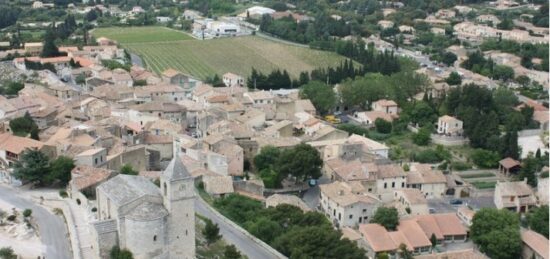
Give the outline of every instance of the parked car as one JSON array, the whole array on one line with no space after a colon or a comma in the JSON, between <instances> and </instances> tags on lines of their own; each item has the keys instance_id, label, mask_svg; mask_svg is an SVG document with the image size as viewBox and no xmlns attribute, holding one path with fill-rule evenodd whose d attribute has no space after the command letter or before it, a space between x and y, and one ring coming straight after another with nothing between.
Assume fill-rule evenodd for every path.
<instances>
[{"instance_id":1,"label":"parked car","mask_svg":"<svg viewBox=\"0 0 550 259\"><path fill-rule=\"evenodd\" d=\"M458 199L453 199L448 202L452 205L462 205L463 203L463 201Z\"/></svg>"},{"instance_id":2,"label":"parked car","mask_svg":"<svg viewBox=\"0 0 550 259\"><path fill-rule=\"evenodd\" d=\"M433 208L429 208L429 214L435 214L436 212L437 211Z\"/></svg>"}]
</instances>

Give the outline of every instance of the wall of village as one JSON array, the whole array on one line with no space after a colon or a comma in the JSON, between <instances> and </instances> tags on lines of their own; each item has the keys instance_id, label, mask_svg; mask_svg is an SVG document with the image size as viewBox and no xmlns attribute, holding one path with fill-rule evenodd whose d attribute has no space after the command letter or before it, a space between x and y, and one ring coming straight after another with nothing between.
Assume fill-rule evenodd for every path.
<instances>
[{"instance_id":1,"label":"wall of village","mask_svg":"<svg viewBox=\"0 0 550 259\"><path fill-rule=\"evenodd\" d=\"M134 219L127 217L125 219L126 232L124 233L126 240L126 246L133 254L134 258L139 259L149 259L162 254L165 244L167 231L165 227L166 226L167 216L150 220L142 220L138 218Z\"/></svg>"}]
</instances>

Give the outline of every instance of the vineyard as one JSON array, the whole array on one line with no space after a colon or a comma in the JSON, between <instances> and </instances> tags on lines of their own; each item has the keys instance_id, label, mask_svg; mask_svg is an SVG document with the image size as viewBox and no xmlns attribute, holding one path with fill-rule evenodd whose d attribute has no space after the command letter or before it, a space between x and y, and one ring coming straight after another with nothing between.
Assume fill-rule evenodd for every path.
<instances>
[{"instance_id":1,"label":"vineyard","mask_svg":"<svg viewBox=\"0 0 550 259\"><path fill-rule=\"evenodd\" d=\"M216 39L203 41L197 40L178 39L181 35L188 36L178 31L156 27L167 31L157 32L160 30L144 30L140 28L125 28L123 34L107 33L102 29L93 32L96 37L103 36L117 40L125 48L141 57L149 69L158 73L168 68L173 68L192 75L202 79L215 74L221 75L227 72L248 76L251 71L252 67L266 73L278 68L287 70L291 76L296 77L303 71L309 71L315 68L322 67L335 66L344 59L340 56L332 52L320 51L281 43L253 36ZM132 35L133 32L142 36Z\"/></svg>"}]
</instances>

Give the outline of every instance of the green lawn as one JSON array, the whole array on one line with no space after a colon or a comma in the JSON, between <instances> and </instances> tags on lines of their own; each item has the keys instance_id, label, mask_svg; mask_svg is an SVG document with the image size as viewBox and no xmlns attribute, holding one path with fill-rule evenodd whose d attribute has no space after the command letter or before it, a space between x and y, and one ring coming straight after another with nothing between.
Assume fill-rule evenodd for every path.
<instances>
[{"instance_id":1,"label":"green lawn","mask_svg":"<svg viewBox=\"0 0 550 259\"><path fill-rule=\"evenodd\" d=\"M492 177L496 176L494 174L489 172L485 172L485 173L465 174L462 174L461 177L465 179L478 178Z\"/></svg>"},{"instance_id":2,"label":"green lawn","mask_svg":"<svg viewBox=\"0 0 550 259\"><path fill-rule=\"evenodd\" d=\"M160 27L131 27L129 28L112 28L98 29L93 32L95 37L103 36L117 40L123 47L140 56L151 71L159 73L168 68L173 68L202 79L215 74L221 75L228 72L239 74L246 77L250 74L253 67L262 72L268 73L275 69L286 69L292 77L297 78L301 71L310 71L316 68L335 66L345 59L336 53L305 48L272 41L254 36L239 37L205 40L190 40L188 35Z\"/></svg>"},{"instance_id":3,"label":"green lawn","mask_svg":"<svg viewBox=\"0 0 550 259\"><path fill-rule=\"evenodd\" d=\"M118 27L100 28L96 29L92 32L95 37L106 37L117 41L121 44L136 43L161 42L192 40L193 38L186 33L160 26L148 26L146 27Z\"/></svg>"},{"instance_id":4,"label":"green lawn","mask_svg":"<svg viewBox=\"0 0 550 259\"><path fill-rule=\"evenodd\" d=\"M475 182L471 182L471 184L475 187L479 189L491 189L495 188L496 182L494 181L477 181Z\"/></svg>"}]
</instances>

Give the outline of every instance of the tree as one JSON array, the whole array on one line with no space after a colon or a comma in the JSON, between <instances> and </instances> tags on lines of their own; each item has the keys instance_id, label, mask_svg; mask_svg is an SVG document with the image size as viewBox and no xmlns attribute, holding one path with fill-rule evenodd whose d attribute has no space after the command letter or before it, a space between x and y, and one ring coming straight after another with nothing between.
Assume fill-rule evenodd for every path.
<instances>
[{"instance_id":1,"label":"tree","mask_svg":"<svg viewBox=\"0 0 550 259\"><path fill-rule=\"evenodd\" d=\"M407 259L413 259L413 256L411 252L407 249L407 245L406 245L402 243L399 246L399 254L400 258Z\"/></svg>"},{"instance_id":2,"label":"tree","mask_svg":"<svg viewBox=\"0 0 550 259\"><path fill-rule=\"evenodd\" d=\"M474 215L472 222L472 225L470 229L470 235L474 243L478 245L481 251L485 253L492 258L502 258L506 259L519 258L521 251L521 242L518 216L514 213L507 210L500 210L492 208L483 208Z\"/></svg>"},{"instance_id":3,"label":"tree","mask_svg":"<svg viewBox=\"0 0 550 259\"><path fill-rule=\"evenodd\" d=\"M462 79L460 75L456 72L454 71L449 74L449 75L445 80L447 84L452 85L460 85L462 83Z\"/></svg>"},{"instance_id":4,"label":"tree","mask_svg":"<svg viewBox=\"0 0 550 259\"><path fill-rule=\"evenodd\" d=\"M454 53L446 51L441 55L441 62L442 62L448 66L452 66L457 59L457 57Z\"/></svg>"},{"instance_id":5,"label":"tree","mask_svg":"<svg viewBox=\"0 0 550 259\"><path fill-rule=\"evenodd\" d=\"M28 112L26 112L24 116L10 120L9 124L12 131L13 131L15 135L22 136L26 136L30 133L34 131L38 130L38 127Z\"/></svg>"},{"instance_id":6,"label":"tree","mask_svg":"<svg viewBox=\"0 0 550 259\"><path fill-rule=\"evenodd\" d=\"M14 250L10 247L3 247L1 248L0 249L0 258L3 259L17 259L18 257L14 252Z\"/></svg>"},{"instance_id":7,"label":"tree","mask_svg":"<svg viewBox=\"0 0 550 259\"><path fill-rule=\"evenodd\" d=\"M431 131L429 128L425 127L423 127L417 133L413 135L413 142L418 145L423 146L427 145L430 143L431 137Z\"/></svg>"},{"instance_id":8,"label":"tree","mask_svg":"<svg viewBox=\"0 0 550 259\"><path fill-rule=\"evenodd\" d=\"M21 180L25 182L37 182L41 184L47 182L48 177L50 169L49 164L49 158L42 152L38 150L32 149L26 149L21 155L18 161L14 165L13 170L14 168L13 174L16 178Z\"/></svg>"},{"instance_id":9,"label":"tree","mask_svg":"<svg viewBox=\"0 0 550 259\"><path fill-rule=\"evenodd\" d=\"M111 250L110 255L110 259L133 259L133 255L132 254L129 250L125 249L120 249L120 247L118 246L114 246Z\"/></svg>"},{"instance_id":10,"label":"tree","mask_svg":"<svg viewBox=\"0 0 550 259\"><path fill-rule=\"evenodd\" d=\"M317 81L312 81L302 86L300 90L300 97L303 99L309 99L315 107L321 114L325 114L333 108L336 103L336 95L332 87L321 82Z\"/></svg>"},{"instance_id":11,"label":"tree","mask_svg":"<svg viewBox=\"0 0 550 259\"><path fill-rule=\"evenodd\" d=\"M240 253L234 245L226 245L225 247L223 259L241 259L242 257L241 253Z\"/></svg>"},{"instance_id":12,"label":"tree","mask_svg":"<svg viewBox=\"0 0 550 259\"><path fill-rule=\"evenodd\" d=\"M537 187L537 179L536 172L537 172L539 168L538 164L539 164L537 159L531 154L529 156L522 161L522 166L518 175L519 180L527 179L527 183L531 186L533 187Z\"/></svg>"},{"instance_id":13,"label":"tree","mask_svg":"<svg viewBox=\"0 0 550 259\"><path fill-rule=\"evenodd\" d=\"M206 223L204 228L202 231L202 233L206 239L207 245L214 243L222 237L219 233L219 229L218 224L214 224L210 219L204 219L205 223Z\"/></svg>"},{"instance_id":14,"label":"tree","mask_svg":"<svg viewBox=\"0 0 550 259\"><path fill-rule=\"evenodd\" d=\"M531 209L527 215L527 220L529 228L534 231L538 233L539 233L547 238L549 237L549 209L548 205L544 205L538 208Z\"/></svg>"},{"instance_id":15,"label":"tree","mask_svg":"<svg viewBox=\"0 0 550 259\"><path fill-rule=\"evenodd\" d=\"M252 223L248 226L246 228L251 234L257 237L263 241L267 243L271 243L276 237L280 235L283 231L282 227L276 222L265 217L261 217Z\"/></svg>"},{"instance_id":16,"label":"tree","mask_svg":"<svg viewBox=\"0 0 550 259\"><path fill-rule=\"evenodd\" d=\"M391 230L395 230L399 223L399 217L397 209L393 207L379 207L376 211L373 217L370 222L379 224L385 227L386 229Z\"/></svg>"},{"instance_id":17,"label":"tree","mask_svg":"<svg viewBox=\"0 0 550 259\"><path fill-rule=\"evenodd\" d=\"M260 153L255 156L254 159L254 164L255 168L257 171L261 171L268 168L273 168L277 162L279 158L281 153L279 149L273 146L268 145L268 146L263 147L260 151Z\"/></svg>"},{"instance_id":18,"label":"tree","mask_svg":"<svg viewBox=\"0 0 550 259\"><path fill-rule=\"evenodd\" d=\"M386 134L391 133L392 129L392 123L385 120L381 118L377 118L375 121L375 127L378 132Z\"/></svg>"},{"instance_id":19,"label":"tree","mask_svg":"<svg viewBox=\"0 0 550 259\"><path fill-rule=\"evenodd\" d=\"M132 175L138 175L138 171L134 170L132 166L130 164L126 164L121 167L120 172L121 174Z\"/></svg>"},{"instance_id":20,"label":"tree","mask_svg":"<svg viewBox=\"0 0 550 259\"><path fill-rule=\"evenodd\" d=\"M42 52L40 56L43 57L55 57L60 56L60 53L55 43L56 37L55 33L54 28L51 28L46 31L45 37L44 35L44 40Z\"/></svg>"},{"instance_id":21,"label":"tree","mask_svg":"<svg viewBox=\"0 0 550 259\"><path fill-rule=\"evenodd\" d=\"M321 168L323 161L320 156L320 154L316 149L309 145L304 143L301 143L292 148L282 152L277 164L277 171L283 176L291 175L304 181L308 179L317 179L322 175Z\"/></svg>"},{"instance_id":22,"label":"tree","mask_svg":"<svg viewBox=\"0 0 550 259\"><path fill-rule=\"evenodd\" d=\"M437 244L437 238L433 232L430 238L430 242L432 243L432 248L434 248Z\"/></svg>"},{"instance_id":23,"label":"tree","mask_svg":"<svg viewBox=\"0 0 550 259\"><path fill-rule=\"evenodd\" d=\"M71 172L75 166L73 159L65 156L58 156L55 160L51 161L50 166L50 172L48 182L53 182L57 179L62 185L66 185L71 179Z\"/></svg>"},{"instance_id":24,"label":"tree","mask_svg":"<svg viewBox=\"0 0 550 259\"><path fill-rule=\"evenodd\" d=\"M481 168L494 168L498 166L498 161L500 160L500 156L498 152L482 149L475 149L472 153L470 157L475 165Z\"/></svg>"}]
</instances>

